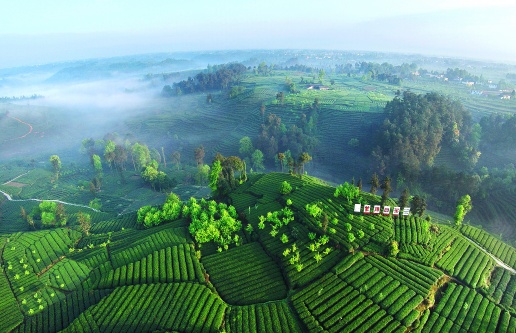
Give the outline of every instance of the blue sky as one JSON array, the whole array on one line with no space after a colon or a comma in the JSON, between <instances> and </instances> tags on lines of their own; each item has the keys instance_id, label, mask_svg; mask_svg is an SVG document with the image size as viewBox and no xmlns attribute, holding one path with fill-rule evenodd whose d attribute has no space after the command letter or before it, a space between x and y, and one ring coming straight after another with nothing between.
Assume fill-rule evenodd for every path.
<instances>
[{"instance_id":1,"label":"blue sky","mask_svg":"<svg viewBox=\"0 0 516 333\"><path fill-rule=\"evenodd\" d=\"M95 57L106 57L140 53L227 49L298 48L393 51L509 61L516 62L516 45L512 36L516 30L516 2L512 0L382 0L357 1L339 0L310 1L302 0L263 0L259 1L239 0L188 0L184 1L162 0L137 1L131 0L46 0L6 1L0 13L0 68Z\"/></svg>"}]
</instances>

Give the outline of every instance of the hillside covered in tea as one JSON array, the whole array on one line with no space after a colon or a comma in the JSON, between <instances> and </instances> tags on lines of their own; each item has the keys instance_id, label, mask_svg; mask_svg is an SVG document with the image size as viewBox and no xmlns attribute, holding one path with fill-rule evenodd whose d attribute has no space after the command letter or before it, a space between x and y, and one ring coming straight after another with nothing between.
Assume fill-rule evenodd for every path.
<instances>
[{"instance_id":1,"label":"hillside covered in tea","mask_svg":"<svg viewBox=\"0 0 516 333\"><path fill-rule=\"evenodd\" d=\"M464 225L456 227L436 223L413 215L396 217L354 212L354 203L377 205L382 199L347 183L335 188L316 178L283 173L251 174L225 197L225 203L193 198L183 202L171 194L162 205L106 219L94 211L80 213L94 218L87 233L78 228L64 228L8 234L1 236L1 332L112 332L145 331L212 332L396 332L511 332L516 326L514 291L516 282L516 249L479 229ZM162 216L153 227L144 228L145 218L154 214ZM396 202L388 198L384 204L396 207ZM3 206L17 206L16 202L3 202Z\"/></svg>"}]
</instances>

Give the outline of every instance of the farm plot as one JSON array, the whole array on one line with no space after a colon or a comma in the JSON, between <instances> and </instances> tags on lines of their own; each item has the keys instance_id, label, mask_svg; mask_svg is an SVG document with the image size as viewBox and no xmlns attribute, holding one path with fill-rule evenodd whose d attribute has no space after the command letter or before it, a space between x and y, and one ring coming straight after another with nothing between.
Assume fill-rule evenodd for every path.
<instances>
[{"instance_id":1,"label":"farm plot","mask_svg":"<svg viewBox=\"0 0 516 333\"><path fill-rule=\"evenodd\" d=\"M229 250L204 257L201 260L205 267L211 281L223 299L230 304L241 305L245 305L260 302L283 299L287 294L287 288L283 280L280 270L273 261L262 248L259 243L249 243Z\"/></svg>"},{"instance_id":2,"label":"farm plot","mask_svg":"<svg viewBox=\"0 0 516 333\"><path fill-rule=\"evenodd\" d=\"M130 230L118 233L114 236L112 242L109 246L111 255L111 262L115 268L137 261L152 253L157 250L165 248L175 244L191 243L190 236L187 229L183 227L176 228L172 228L167 224L155 228L144 231L136 230ZM157 228L161 229L158 232Z\"/></svg>"},{"instance_id":3,"label":"farm plot","mask_svg":"<svg viewBox=\"0 0 516 333\"><path fill-rule=\"evenodd\" d=\"M485 286L485 282L487 277L494 267L494 260L464 238L456 238L450 250L443 255L441 259L436 262L436 266L446 271L451 275L466 283L474 288L478 286Z\"/></svg>"},{"instance_id":4,"label":"farm plot","mask_svg":"<svg viewBox=\"0 0 516 333\"><path fill-rule=\"evenodd\" d=\"M508 308L512 308L513 312L516 308L516 302L515 298L516 288L516 275L511 273L507 270L500 267L496 267L493 272L490 279L489 286L487 293L492 299L493 301L502 305Z\"/></svg>"},{"instance_id":5,"label":"farm plot","mask_svg":"<svg viewBox=\"0 0 516 333\"><path fill-rule=\"evenodd\" d=\"M111 290L96 290L94 291L79 291L68 294L62 301L53 304L37 314L29 318L21 325L14 330L13 333L32 332L50 333L59 331L65 328L77 318L84 311L91 306L97 304L101 299L109 294Z\"/></svg>"},{"instance_id":6,"label":"farm plot","mask_svg":"<svg viewBox=\"0 0 516 333\"><path fill-rule=\"evenodd\" d=\"M300 224L297 224L291 228L284 226L277 230L279 234L274 237L271 235L270 228L266 228L262 230L258 229L257 232L261 243L268 254L277 262L281 261L283 270L285 272L288 284L292 288L297 288L305 285L322 276L343 258L344 253L338 249L335 249L333 243L328 243L329 238L313 233L314 240L310 240L308 236L308 230ZM284 242L280 239L283 234L287 235L288 241Z\"/></svg>"},{"instance_id":7,"label":"farm plot","mask_svg":"<svg viewBox=\"0 0 516 333\"><path fill-rule=\"evenodd\" d=\"M485 231L478 228L467 225L462 225L460 230L463 234L477 243L486 250L493 255L511 267L516 268L516 249L513 247L501 241Z\"/></svg>"},{"instance_id":8,"label":"farm plot","mask_svg":"<svg viewBox=\"0 0 516 333\"><path fill-rule=\"evenodd\" d=\"M22 322L24 318L19 308L15 297L9 285L9 282L5 274L3 268L0 272L0 295L3 295L0 299L0 332L9 332L17 326ZM3 246L3 242L1 245Z\"/></svg>"},{"instance_id":9,"label":"farm plot","mask_svg":"<svg viewBox=\"0 0 516 333\"><path fill-rule=\"evenodd\" d=\"M405 285L417 294L426 298L432 288L443 275L440 271L419 264L404 260L389 259L378 255L372 255L365 257L364 261L396 280Z\"/></svg>"},{"instance_id":10,"label":"farm plot","mask_svg":"<svg viewBox=\"0 0 516 333\"><path fill-rule=\"evenodd\" d=\"M292 298L294 307L297 311L300 318L310 332L320 332L324 331L333 332L403 332L408 328L402 324L378 305L360 291L349 285L333 273L329 273L316 282L308 286L296 294Z\"/></svg>"},{"instance_id":11,"label":"farm plot","mask_svg":"<svg viewBox=\"0 0 516 333\"><path fill-rule=\"evenodd\" d=\"M411 215L410 217L404 218L399 218L395 219L394 227L395 233L394 231L395 239L401 244L428 244L431 238L431 234L429 229L430 223L420 218Z\"/></svg>"},{"instance_id":12,"label":"farm plot","mask_svg":"<svg viewBox=\"0 0 516 333\"><path fill-rule=\"evenodd\" d=\"M434 311L425 325L423 332L430 332L449 331L442 327L449 325L448 321L457 326L456 328L468 332L509 332L508 324L513 316L504 311L494 303L484 297L471 288L453 283L449 283L443 296L436 305Z\"/></svg>"},{"instance_id":13,"label":"farm plot","mask_svg":"<svg viewBox=\"0 0 516 333\"><path fill-rule=\"evenodd\" d=\"M155 251L142 259L122 266L103 274L96 288L110 288L125 285L166 282L204 282L204 276L201 265L195 256L195 252L191 245L187 244L179 244L178 246L168 247Z\"/></svg>"},{"instance_id":14,"label":"farm plot","mask_svg":"<svg viewBox=\"0 0 516 333\"><path fill-rule=\"evenodd\" d=\"M76 238L81 234L75 231L61 228L58 229L28 233L20 233L12 235L8 246L2 253L3 259L7 266L7 274L15 295L22 302L24 311L28 311L36 309L41 310L45 305L54 303L63 294L59 291L55 291L48 287L48 278L39 275L44 273L61 260L73 245Z\"/></svg>"},{"instance_id":15,"label":"farm plot","mask_svg":"<svg viewBox=\"0 0 516 333\"><path fill-rule=\"evenodd\" d=\"M226 315L225 326L228 333L256 333L260 332L267 333L272 332L279 333L302 332L299 324L295 318L295 314L290 308L286 301L281 301L277 302L271 302L259 304L254 304L246 306L231 306Z\"/></svg>"},{"instance_id":16,"label":"farm plot","mask_svg":"<svg viewBox=\"0 0 516 333\"><path fill-rule=\"evenodd\" d=\"M226 306L222 300L205 286L192 283L171 283L167 284L160 284L125 286L116 288L110 295L104 298L97 304L89 308L75 320L64 332L90 331L92 326L101 332L142 332L165 331L196 332L218 332L223 322Z\"/></svg>"},{"instance_id":17,"label":"farm plot","mask_svg":"<svg viewBox=\"0 0 516 333\"><path fill-rule=\"evenodd\" d=\"M48 281L49 285L55 288L67 291L75 290L80 288L81 284L88 276L91 270L87 265L65 258L59 261L40 276L40 279Z\"/></svg>"},{"instance_id":18,"label":"farm plot","mask_svg":"<svg viewBox=\"0 0 516 333\"><path fill-rule=\"evenodd\" d=\"M372 239L383 242L390 238L393 233L393 223L390 217L378 216L358 216L352 213L353 211L352 205L341 198L335 198L333 196L335 189L329 186L309 183L299 189L288 196L292 200L293 205L301 219L305 221L316 230L322 230L322 225L321 218L316 218L307 213L306 204L315 204L322 209L322 216L326 216L329 220L328 227L328 234L331 239L350 248L356 248L367 245ZM354 240L350 242L348 237L351 232L354 236ZM362 238L358 235L363 232ZM314 197L319 198L319 200L314 200Z\"/></svg>"},{"instance_id":19,"label":"farm plot","mask_svg":"<svg viewBox=\"0 0 516 333\"><path fill-rule=\"evenodd\" d=\"M87 248L81 251L75 251L67 255L68 258L85 265L91 269L97 267L101 264L107 262L109 258L108 257L107 247L96 247L98 248L89 249Z\"/></svg>"}]
</instances>

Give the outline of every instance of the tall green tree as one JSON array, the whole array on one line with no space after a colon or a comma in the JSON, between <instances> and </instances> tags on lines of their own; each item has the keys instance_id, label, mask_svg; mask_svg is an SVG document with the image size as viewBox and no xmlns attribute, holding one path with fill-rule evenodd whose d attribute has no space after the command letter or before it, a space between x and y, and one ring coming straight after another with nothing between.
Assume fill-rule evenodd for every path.
<instances>
[{"instance_id":1,"label":"tall green tree","mask_svg":"<svg viewBox=\"0 0 516 333\"><path fill-rule=\"evenodd\" d=\"M113 141L109 140L106 143L106 145L104 151L104 157L109 167L112 168L113 163L115 159L115 149L116 145Z\"/></svg>"},{"instance_id":2,"label":"tall green tree","mask_svg":"<svg viewBox=\"0 0 516 333\"><path fill-rule=\"evenodd\" d=\"M147 146L143 144L135 143L131 148L131 155L133 162L133 164L135 171L140 171L140 170L151 162L151 159L150 152Z\"/></svg>"},{"instance_id":3,"label":"tall green tree","mask_svg":"<svg viewBox=\"0 0 516 333\"><path fill-rule=\"evenodd\" d=\"M246 136L239 140L239 152L240 154L243 158L251 156L254 150L253 146L252 141L248 136Z\"/></svg>"},{"instance_id":4,"label":"tall green tree","mask_svg":"<svg viewBox=\"0 0 516 333\"><path fill-rule=\"evenodd\" d=\"M411 208L412 214L417 215L420 217L422 217L427 207L426 200L423 196L416 195L412 198L411 203Z\"/></svg>"},{"instance_id":5,"label":"tall green tree","mask_svg":"<svg viewBox=\"0 0 516 333\"><path fill-rule=\"evenodd\" d=\"M195 148L194 153L195 160L198 166L204 164L205 150L203 145L199 146L200 147Z\"/></svg>"},{"instance_id":6,"label":"tall green tree","mask_svg":"<svg viewBox=\"0 0 516 333\"><path fill-rule=\"evenodd\" d=\"M99 155L93 154L92 157L93 164L95 171L97 175L98 176L102 177L102 171L103 171L101 159Z\"/></svg>"},{"instance_id":7,"label":"tall green tree","mask_svg":"<svg viewBox=\"0 0 516 333\"><path fill-rule=\"evenodd\" d=\"M81 212L79 212L77 216L77 221L79 224L80 228L84 235L89 236L91 227L91 216L88 214Z\"/></svg>"},{"instance_id":8,"label":"tall green tree","mask_svg":"<svg viewBox=\"0 0 516 333\"><path fill-rule=\"evenodd\" d=\"M370 181L371 188L370 193L374 194L372 195L376 194L377 190L380 185L378 175L375 173L374 173Z\"/></svg>"},{"instance_id":9,"label":"tall green tree","mask_svg":"<svg viewBox=\"0 0 516 333\"><path fill-rule=\"evenodd\" d=\"M215 193L217 190L217 186L219 177L222 171L221 161L219 160L215 160L212 165L209 178L209 186L211 190Z\"/></svg>"},{"instance_id":10,"label":"tall green tree","mask_svg":"<svg viewBox=\"0 0 516 333\"><path fill-rule=\"evenodd\" d=\"M176 166L177 170L180 170L181 162L181 153L179 151L175 151L172 155L172 163Z\"/></svg>"},{"instance_id":11,"label":"tall green tree","mask_svg":"<svg viewBox=\"0 0 516 333\"><path fill-rule=\"evenodd\" d=\"M381 202L381 205L385 205L385 203L386 203L390 193L392 192L391 181L390 177L386 177L383 181L380 187L383 190Z\"/></svg>"},{"instance_id":12,"label":"tall green tree","mask_svg":"<svg viewBox=\"0 0 516 333\"><path fill-rule=\"evenodd\" d=\"M305 164L311 161L312 159L312 158L307 152L303 152L299 157L298 160L298 164L301 169L301 174L303 174L305 173L304 168Z\"/></svg>"},{"instance_id":13,"label":"tall green tree","mask_svg":"<svg viewBox=\"0 0 516 333\"><path fill-rule=\"evenodd\" d=\"M400 197L398 201L398 205L401 207L408 207L407 205L410 197L409 190L408 188L405 188L402 192Z\"/></svg>"},{"instance_id":14,"label":"tall green tree","mask_svg":"<svg viewBox=\"0 0 516 333\"><path fill-rule=\"evenodd\" d=\"M261 171L265 169L264 162L264 156L261 150L257 149L252 153L251 159L252 165L252 166L255 171Z\"/></svg>"},{"instance_id":15,"label":"tall green tree","mask_svg":"<svg viewBox=\"0 0 516 333\"><path fill-rule=\"evenodd\" d=\"M464 195L459 199L456 207L456 211L454 217L456 226L460 226L461 225L463 221L466 214L471 211L472 207L471 201L471 197L468 195Z\"/></svg>"},{"instance_id":16,"label":"tall green tree","mask_svg":"<svg viewBox=\"0 0 516 333\"><path fill-rule=\"evenodd\" d=\"M61 167L61 161L58 155L52 155L49 160L52 165L54 172L56 180L59 178L59 174Z\"/></svg>"}]
</instances>

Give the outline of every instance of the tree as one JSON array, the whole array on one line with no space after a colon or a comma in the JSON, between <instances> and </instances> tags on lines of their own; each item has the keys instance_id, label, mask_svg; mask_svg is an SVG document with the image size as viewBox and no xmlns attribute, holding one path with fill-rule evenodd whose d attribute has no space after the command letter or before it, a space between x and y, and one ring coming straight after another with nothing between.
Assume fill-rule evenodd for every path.
<instances>
[{"instance_id":1,"label":"tree","mask_svg":"<svg viewBox=\"0 0 516 333\"><path fill-rule=\"evenodd\" d=\"M284 169L284 165L285 155L284 153L278 153L277 157L280 162L281 167L281 171L282 173Z\"/></svg>"},{"instance_id":2,"label":"tree","mask_svg":"<svg viewBox=\"0 0 516 333\"><path fill-rule=\"evenodd\" d=\"M398 205L401 207L408 207L407 205L410 197L408 188L405 188L402 193L398 201Z\"/></svg>"},{"instance_id":3,"label":"tree","mask_svg":"<svg viewBox=\"0 0 516 333\"><path fill-rule=\"evenodd\" d=\"M276 99L281 103L279 104L283 104L284 100L284 92L282 91L280 92L278 92L276 96Z\"/></svg>"},{"instance_id":4,"label":"tree","mask_svg":"<svg viewBox=\"0 0 516 333\"><path fill-rule=\"evenodd\" d=\"M222 168L220 160L215 160L212 165L209 177L209 186L211 190L215 193L217 191L217 187L219 176L222 171Z\"/></svg>"},{"instance_id":5,"label":"tree","mask_svg":"<svg viewBox=\"0 0 516 333\"><path fill-rule=\"evenodd\" d=\"M239 152L243 157L247 157L251 155L252 154L254 150L253 145L251 139L247 136L246 136L239 140Z\"/></svg>"},{"instance_id":6,"label":"tree","mask_svg":"<svg viewBox=\"0 0 516 333\"><path fill-rule=\"evenodd\" d=\"M112 163L114 162L115 158L115 148L116 146L114 142L110 140L109 139L106 143L106 145L104 151L104 157L106 161L110 168L112 167Z\"/></svg>"},{"instance_id":7,"label":"tree","mask_svg":"<svg viewBox=\"0 0 516 333\"><path fill-rule=\"evenodd\" d=\"M304 165L313 159L312 158L307 152L306 152L304 152L299 156L298 161L299 165L302 169L302 172L300 173L304 174Z\"/></svg>"},{"instance_id":8,"label":"tree","mask_svg":"<svg viewBox=\"0 0 516 333\"><path fill-rule=\"evenodd\" d=\"M257 171L261 171L265 169L263 162L264 156L261 150L257 149L252 153L251 160L253 169Z\"/></svg>"},{"instance_id":9,"label":"tree","mask_svg":"<svg viewBox=\"0 0 516 333\"><path fill-rule=\"evenodd\" d=\"M260 107L260 112L262 119L262 124L264 121L264 117L266 108L265 104L262 104Z\"/></svg>"},{"instance_id":10,"label":"tree","mask_svg":"<svg viewBox=\"0 0 516 333\"><path fill-rule=\"evenodd\" d=\"M135 143L131 148L131 155L133 162L133 164L135 171L139 171L146 166L151 162L150 152L147 146L143 144Z\"/></svg>"},{"instance_id":11,"label":"tree","mask_svg":"<svg viewBox=\"0 0 516 333\"><path fill-rule=\"evenodd\" d=\"M210 170L210 166L206 164L204 165L198 165L197 168L198 171L196 175L196 178L198 185L205 185L205 183L209 178Z\"/></svg>"},{"instance_id":12,"label":"tree","mask_svg":"<svg viewBox=\"0 0 516 333\"><path fill-rule=\"evenodd\" d=\"M161 217L162 215L163 220L167 221L171 221L176 220L180 216L183 204L182 203L180 199L175 193L171 192L168 196L162 208Z\"/></svg>"},{"instance_id":13,"label":"tree","mask_svg":"<svg viewBox=\"0 0 516 333\"><path fill-rule=\"evenodd\" d=\"M197 163L197 165L202 165L205 155L205 150L203 145L200 146L194 150L194 154L195 160Z\"/></svg>"},{"instance_id":14,"label":"tree","mask_svg":"<svg viewBox=\"0 0 516 333\"><path fill-rule=\"evenodd\" d=\"M417 195L412 198L411 203L411 210L414 215L418 215L420 217L424 214L427 205L426 202L425 198Z\"/></svg>"},{"instance_id":15,"label":"tree","mask_svg":"<svg viewBox=\"0 0 516 333\"><path fill-rule=\"evenodd\" d=\"M181 155L179 151L175 151L172 155L172 161L174 165L176 165L177 170L180 170L180 167Z\"/></svg>"},{"instance_id":16,"label":"tree","mask_svg":"<svg viewBox=\"0 0 516 333\"><path fill-rule=\"evenodd\" d=\"M464 206L460 204L458 206L457 204L455 215L454 214L455 225L459 226L461 225L465 215L464 210L465 212Z\"/></svg>"},{"instance_id":17,"label":"tree","mask_svg":"<svg viewBox=\"0 0 516 333\"><path fill-rule=\"evenodd\" d=\"M119 144L115 145L113 161L116 169L121 172L121 171L125 170L125 163L128 159L127 152L126 148L123 146Z\"/></svg>"},{"instance_id":18,"label":"tree","mask_svg":"<svg viewBox=\"0 0 516 333\"><path fill-rule=\"evenodd\" d=\"M290 193L292 190L292 186L287 181L283 181L280 186L280 193L284 195Z\"/></svg>"},{"instance_id":19,"label":"tree","mask_svg":"<svg viewBox=\"0 0 516 333\"><path fill-rule=\"evenodd\" d=\"M92 157L93 165L96 173L98 177L102 177L102 171L103 171L101 159L99 155L93 154Z\"/></svg>"},{"instance_id":20,"label":"tree","mask_svg":"<svg viewBox=\"0 0 516 333\"><path fill-rule=\"evenodd\" d=\"M462 223L466 214L472 209L471 199L469 195L463 195L459 200L456 209L455 216L454 214L455 224L459 227Z\"/></svg>"},{"instance_id":21,"label":"tree","mask_svg":"<svg viewBox=\"0 0 516 333\"><path fill-rule=\"evenodd\" d=\"M77 216L77 220L80 226L81 231L87 236L89 235L91 227L91 216L88 214L81 212L79 212Z\"/></svg>"},{"instance_id":22,"label":"tree","mask_svg":"<svg viewBox=\"0 0 516 333\"><path fill-rule=\"evenodd\" d=\"M360 193L362 190L362 178L359 178L359 180L357 184L357 189L358 187Z\"/></svg>"},{"instance_id":23,"label":"tree","mask_svg":"<svg viewBox=\"0 0 516 333\"><path fill-rule=\"evenodd\" d=\"M341 196L347 199L348 203L351 203L353 199L357 198L360 194L359 188L347 182L346 182L336 187L334 194L336 198L340 196Z\"/></svg>"},{"instance_id":24,"label":"tree","mask_svg":"<svg viewBox=\"0 0 516 333\"><path fill-rule=\"evenodd\" d=\"M375 172L372 176L370 183L371 184L371 188L370 193L374 194L372 195L376 194L377 188L380 186L379 181L378 175Z\"/></svg>"},{"instance_id":25,"label":"tree","mask_svg":"<svg viewBox=\"0 0 516 333\"><path fill-rule=\"evenodd\" d=\"M399 252L399 245L397 241L394 240L390 242L389 249L389 255L393 257L396 257Z\"/></svg>"},{"instance_id":26,"label":"tree","mask_svg":"<svg viewBox=\"0 0 516 333\"><path fill-rule=\"evenodd\" d=\"M380 186L383 191L381 202L381 205L384 205L386 202L389 196L390 192L392 192L391 181L390 177L386 177Z\"/></svg>"},{"instance_id":27,"label":"tree","mask_svg":"<svg viewBox=\"0 0 516 333\"><path fill-rule=\"evenodd\" d=\"M61 167L61 163L60 159L58 155L52 155L50 158L50 163L51 163L54 170L55 176L57 181L59 174Z\"/></svg>"},{"instance_id":28,"label":"tree","mask_svg":"<svg viewBox=\"0 0 516 333\"><path fill-rule=\"evenodd\" d=\"M323 80L326 74L324 70L322 69L321 69L318 74L319 83L323 84L321 83L323 83Z\"/></svg>"},{"instance_id":29,"label":"tree","mask_svg":"<svg viewBox=\"0 0 516 333\"><path fill-rule=\"evenodd\" d=\"M37 206L32 210L31 218L35 219L39 219L44 227L49 227L62 226L66 225L67 219L63 204L58 204L52 201L43 201Z\"/></svg>"}]
</instances>

